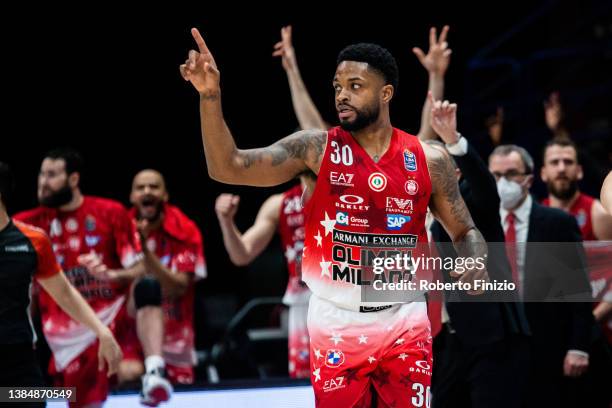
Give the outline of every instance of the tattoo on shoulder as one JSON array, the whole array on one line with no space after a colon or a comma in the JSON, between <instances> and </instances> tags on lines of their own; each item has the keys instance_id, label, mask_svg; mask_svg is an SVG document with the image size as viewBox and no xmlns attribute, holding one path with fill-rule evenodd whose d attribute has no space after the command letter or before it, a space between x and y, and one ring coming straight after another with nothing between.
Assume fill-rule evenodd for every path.
<instances>
[{"instance_id":1,"label":"tattoo on shoulder","mask_svg":"<svg viewBox=\"0 0 612 408\"><path fill-rule=\"evenodd\" d=\"M295 133L281 140L266 148L254 149L243 152L243 168L249 168L254 164L267 158L271 158L271 163L274 167L280 165L288 160L297 158L316 163L320 163L321 157L325 147L327 132L319 130L303 130Z\"/></svg>"},{"instance_id":2,"label":"tattoo on shoulder","mask_svg":"<svg viewBox=\"0 0 612 408\"><path fill-rule=\"evenodd\" d=\"M455 219L468 225L473 224L470 214L460 194L454 168L449 159L439 152L432 157L428 159L428 164L430 176L436 193L443 195L450 206L451 212Z\"/></svg>"}]
</instances>

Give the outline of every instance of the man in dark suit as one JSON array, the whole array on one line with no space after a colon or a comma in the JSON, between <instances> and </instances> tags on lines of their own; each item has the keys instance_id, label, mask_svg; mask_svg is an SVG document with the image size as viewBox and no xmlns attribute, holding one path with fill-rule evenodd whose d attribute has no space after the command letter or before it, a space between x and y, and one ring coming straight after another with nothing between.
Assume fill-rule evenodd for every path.
<instances>
[{"instance_id":1,"label":"man in dark suit","mask_svg":"<svg viewBox=\"0 0 612 408\"><path fill-rule=\"evenodd\" d=\"M489 292L477 297L447 291L445 299L442 330L435 334L433 379L432 383L433 407L521 407L525 385L523 372L529 361L528 326L521 303L517 303L516 293L510 292L502 296L507 302L499 302ZM431 146L449 153L456 164L457 173L460 178L460 191L475 223L489 244L487 268L492 281L511 280L510 268L503 244L504 236L499 217L499 199L495 182L486 165L478 154L456 130L456 105L447 102L433 101L431 126L446 144L428 141ZM439 223L435 222L430 228L439 256L456 258L457 254L449 237ZM445 281L450 281L448 270L443 275ZM432 316L432 322L441 316Z\"/></svg>"},{"instance_id":2,"label":"man in dark suit","mask_svg":"<svg viewBox=\"0 0 612 408\"><path fill-rule=\"evenodd\" d=\"M589 299L590 293L580 232L574 218L560 210L544 207L535 202L528 193L533 181L534 161L525 149L514 145L501 145L494 150L489 158L489 169L495 177L500 198L500 215L510 256L511 269L517 281L521 297L524 301L528 321L532 332L531 343L531 363L529 367L529 383L525 407L564 406L564 378L580 377L586 370L589 363L588 351L593 321Z\"/></svg>"}]
</instances>

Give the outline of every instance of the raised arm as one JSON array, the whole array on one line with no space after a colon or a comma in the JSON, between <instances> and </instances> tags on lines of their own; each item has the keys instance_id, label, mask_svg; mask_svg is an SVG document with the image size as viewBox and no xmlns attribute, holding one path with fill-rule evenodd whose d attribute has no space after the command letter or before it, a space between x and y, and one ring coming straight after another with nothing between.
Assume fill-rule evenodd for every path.
<instances>
[{"instance_id":1,"label":"raised arm","mask_svg":"<svg viewBox=\"0 0 612 408\"><path fill-rule=\"evenodd\" d=\"M447 34L449 30L449 26L444 26L438 39L436 27L430 28L429 49L426 55L419 47L412 48L414 53L423 67L427 70L429 79L428 86L428 91L436 100L440 100L443 96L444 92L444 77L450 63L451 49L449 49L446 40ZM430 98L426 96L422 112L420 128L418 135L420 140L436 139L436 134L430 125L431 109L432 108Z\"/></svg>"},{"instance_id":2,"label":"raised arm","mask_svg":"<svg viewBox=\"0 0 612 408\"><path fill-rule=\"evenodd\" d=\"M191 83L200 94L200 113L202 138L209 175L215 180L230 184L239 184L257 186L272 186L288 181L308 168L318 174L321 157L326 143L326 132L319 130L308 130L295 133L265 148L242 150L238 149L223 116L221 101L220 74L213 57L198 30L194 28L192 34L200 51L190 50L188 58L180 68L183 78Z\"/></svg>"},{"instance_id":3,"label":"raised arm","mask_svg":"<svg viewBox=\"0 0 612 408\"><path fill-rule=\"evenodd\" d=\"M492 202L497 200L499 205L497 188L495 180L489 171L486 164L468 143L466 139L461 136L457 130L457 105L448 101L434 100L430 93L429 100L431 107L431 126L446 145L453 157L464 179L470 184L475 204L485 206L490 210ZM454 149L460 150L465 146L465 150L458 154ZM497 208L494 213L498 213Z\"/></svg>"},{"instance_id":4,"label":"raised arm","mask_svg":"<svg viewBox=\"0 0 612 408\"><path fill-rule=\"evenodd\" d=\"M221 194L216 201L215 209L218 217L222 232L224 244L232 262L238 266L244 266L249 264L264 250L271 240L278 227L280 210L282 202L282 195L278 194L272 196L265 201L260 210L253 225L242 235L233 221L238 208L239 200L239 196L228 194Z\"/></svg>"},{"instance_id":5,"label":"raised arm","mask_svg":"<svg viewBox=\"0 0 612 408\"><path fill-rule=\"evenodd\" d=\"M323 120L310 95L304 83L299 70L292 42L292 26L286 26L281 29L281 40L274 47L273 56L282 57L282 65L287 75L291 94L294 111L300 125L301 129L319 129L324 130L329 127Z\"/></svg>"},{"instance_id":6,"label":"raised arm","mask_svg":"<svg viewBox=\"0 0 612 408\"><path fill-rule=\"evenodd\" d=\"M486 260L487 254L487 247L484 238L474 225L472 218L460 194L454 169L445 153L423 144L424 151L427 157L427 162L432 184L432 193L429 205L434 216L442 225L450 237L459 257ZM477 280L488 280L488 274L486 268L479 268L475 267L467 270L461 275L455 272L451 272L451 276L459 279L464 282L473 282ZM472 291L468 294L480 294L482 291Z\"/></svg>"}]
</instances>

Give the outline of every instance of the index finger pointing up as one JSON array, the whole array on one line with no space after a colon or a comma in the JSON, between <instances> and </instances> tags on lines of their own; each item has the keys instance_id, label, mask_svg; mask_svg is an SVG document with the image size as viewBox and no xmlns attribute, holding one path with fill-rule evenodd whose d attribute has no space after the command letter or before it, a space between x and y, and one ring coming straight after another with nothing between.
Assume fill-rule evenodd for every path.
<instances>
[{"instance_id":1,"label":"index finger pointing up","mask_svg":"<svg viewBox=\"0 0 612 408\"><path fill-rule=\"evenodd\" d=\"M198 46L200 54L201 53L210 53L203 38L197 28L191 28L191 33Z\"/></svg>"}]
</instances>

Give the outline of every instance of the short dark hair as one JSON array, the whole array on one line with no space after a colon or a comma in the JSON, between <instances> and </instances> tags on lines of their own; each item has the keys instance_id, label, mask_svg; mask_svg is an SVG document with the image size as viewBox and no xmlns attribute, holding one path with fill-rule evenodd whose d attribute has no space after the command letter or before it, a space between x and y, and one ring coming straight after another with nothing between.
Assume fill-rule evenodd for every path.
<instances>
[{"instance_id":1,"label":"short dark hair","mask_svg":"<svg viewBox=\"0 0 612 408\"><path fill-rule=\"evenodd\" d=\"M14 188L14 180L10 168L6 163L0 162L0 202L6 207L11 198L12 193Z\"/></svg>"},{"instance_id":2,"label":"short dark hair","mask_svg":"<svg viewBox=\"0 0 612 408\"><path fill-rule=\"evenodd\" d=\"M572 140L567 137L561 136L556 136L548 141L545 146L542 153L542 163L546 164L545 163L545 156L548 148L552 146L571 147L573 148L576 154L576 162L579 163L578 153L578 149L576 144Z\"/></svg>"},{"instance_id":3,"label":"short dark hair","mask_svg":"<svg viewBox=\"0 0 612 408\"><path fill-rule=\"evenodd\" d=\"M337 65L344 61L364 62L384 77L386 84L392 85L397 92L399 81L399 70L395 59L388 50L376 44L368 43L360 43L347 46L339 53L337 60Z\"/></svg>"},{"instance_id":4,"label":"short dark hair","mask_svg":"<svg viewBox=\"0 0 612 408\"><path fill-rule=\"evenodd\" d=\"M61 159L65 161L65 169L67 174L69 175L75 172L81 173L83 168L84 161L80 153L74 149L67 147L54 149L46 153L44 157L52 159L57 160Z\"/></svg>"}]
</instances>

